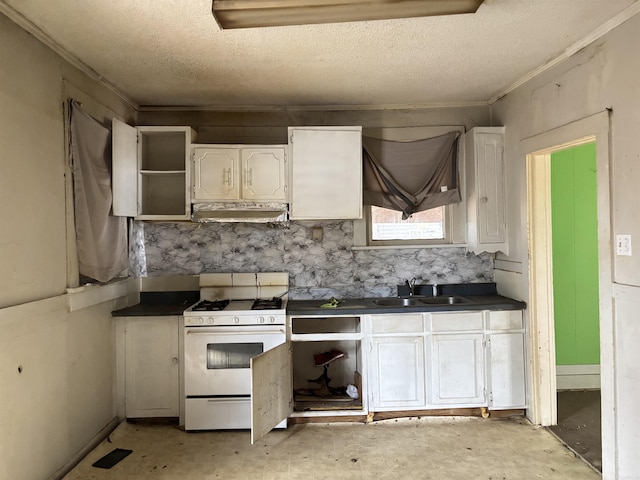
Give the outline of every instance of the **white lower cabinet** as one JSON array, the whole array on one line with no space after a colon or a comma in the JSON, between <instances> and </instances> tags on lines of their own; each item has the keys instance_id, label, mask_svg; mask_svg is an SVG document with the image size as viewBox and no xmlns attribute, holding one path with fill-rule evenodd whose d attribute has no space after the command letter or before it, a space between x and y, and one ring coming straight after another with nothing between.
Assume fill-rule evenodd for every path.
<instances>
[{"instance_id":1,"label":"white lower cabinet","mask_svg":"<svg viewBox=\"0 0 640 480\"><path fill-rule=\"evenodd\" d=\"M462 406L480 406L485 405L485 383L484 320L484 315L482 311L471 311L469 312L451 312L433 313L429 315L432 335L431 342L431 402L435 405Z\"/></svg>"},{"instance_id":2,"label":"white lower cabinet","mask_svg":"<svg viewBox=\"0 0 640 480\"><path fill-rule=\"evenodd\" d=\"M432 396L431 400L434 405L480 406L485 404L484 365L483 333L456 334L433 334L432 339Z\"/></svg>"},{"instance_id":3,"label":"white lower cabinet","mask_svg":"<svg viewBox=\"0 0 640 480\"><path fill-rule=\"evenodd\" d=\"M494 410L526 408L525 330L521 311L486 311L467 311L374 315L370 316L370 331L368 355L370 393L369 408L373 411L415 410L422 409L487 407Z\"/></svg>"},{"instance_id":4,"label":"white lower cabinet","mask_svg":"<svg viewBox=\"0 0 640 480\"><path fill-rule=\"evenodd\" d=\"M391 408L420 407L426 405L425 386L424 338L420 335L410 337L392 337L372 338L372 344L371 367L375 373L375 377L372 381L372 408Z\"/></svg>"},{"instance_id":5,"label":"white lower cabinet","mask_svg":"<svg viewBox=\"0 0 640 480\"><path fill-rule=\"evenodd\" d=\"M179 417L180 392L179 373L180 356L179 349L179 316L151 316L149 317L127 317L125 321L124 342L124 386L125 414L127 418L156 417Z\"/></svg>"},{"instance_id":6,"label":"white lower cabinet","mask_svg":"<svg viewBox=\"0 0 640 480\"><path fill-rule=\"evenodd\" d=\"M371 328L372 334L370 346L370 409L381 411L424 407L426 403L426 392L425 387L426 375L424 319L422 314L392 314L388 315L372 315L371 320Z\"/></svg>"},{"instance_id":7,"label":"white lower cabinet","mask_svg":"<svg viewBox=\"0 0 640 480\"><path fill-rule=\"evenodd\" d=\"M526 407L525 333L523 328L522 311L500 311L489 313L489 330L487 335L488 397L488 405L490 409L501 409L522 408Z\"/></svg>"}]
</instances>

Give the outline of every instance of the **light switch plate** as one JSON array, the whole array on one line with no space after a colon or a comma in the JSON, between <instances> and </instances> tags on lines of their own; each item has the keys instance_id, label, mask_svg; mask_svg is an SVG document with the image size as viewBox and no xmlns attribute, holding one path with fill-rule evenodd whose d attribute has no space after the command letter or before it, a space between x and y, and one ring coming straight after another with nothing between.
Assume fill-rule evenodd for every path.
<instances>
[{"instance_id":1,"label":"light switch plate","mask_svg":"<svg viewBox=\"0 0 640 480\"><path fill-rule=\"evenodd\" d=\"M617 234L616 237L616 254L620 256L632 256L632 248L631 235L627 234Z\"/></svg>"}]
</instances>

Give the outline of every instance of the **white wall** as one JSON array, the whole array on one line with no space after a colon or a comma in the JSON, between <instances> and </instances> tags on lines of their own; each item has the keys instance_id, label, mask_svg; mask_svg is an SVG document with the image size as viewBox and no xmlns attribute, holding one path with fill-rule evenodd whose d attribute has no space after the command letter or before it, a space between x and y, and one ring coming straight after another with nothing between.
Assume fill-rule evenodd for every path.
<instances>
[{"instance_id":1,"label":"white wall","mask_svg":"<svg viewBox=\"0 0 640 480\"><path fill-rule=\"evenodd\" d=\"M114 346L110 310L123 300L109 301L70 313L67 304L67 244L64 128L62 104L66 91L83 100L87 110L95 113L112 111L130 121L134 112L112 93L99 86L5 17L0 15L0 218L0 383L0 479L46 479L65 464L114 418L113 388Z\"/></svg>"},{"instance_id":2,"label":"white wall","mask_svg":"<svg viewBox=\"0 0 640 480\"><path fill-rule=\"evenodd\" d=\"M640 44L640 14L636 16L548 71L526 83L492 105L492 119L495 124L506 125L505 155L507 160L507 203L509 207L508 216L510 255L502 258L505 269L522 272L518 274L496 272L496 280L510 283L503 288L528 301L527 260L527 202L525 153L520 150L521 141L611 108L611 147L610 168L612 245L615 234L624 233L633 235L634 255L630 257L614 256L612 273L614 310L614 344L615 358L602 359L602 370L614 371L615 386L612 392L603 392L603 398L611 396L614 404L605 406L615 410L603 426L603 438L611 438L613 445L604 445L605 455L604 478L640 479L640 458L636 454L640 424L635 408L640 380L640 349L632 347L622 339L637 338L637 312L640 308L640 223L637 211L638 187L640 183L640 144L637 137L640 124L640 56L637 49ZM624 300L618 299L620 290L624 289ZM499 259L495 269L501 268Z\"/></svg>"}]
</instances>

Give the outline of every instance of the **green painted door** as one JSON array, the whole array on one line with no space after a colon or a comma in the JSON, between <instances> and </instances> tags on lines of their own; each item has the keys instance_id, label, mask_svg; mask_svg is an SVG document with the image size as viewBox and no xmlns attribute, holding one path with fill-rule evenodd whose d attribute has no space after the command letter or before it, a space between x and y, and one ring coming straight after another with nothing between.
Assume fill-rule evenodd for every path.
<instances>
[{"instance_id":1,"label":"green painted door","mask_svg":"<svg viewBox=\"0 0 640 480\"><path fill-rule=\"evenodd\" d=\"M551 154L552 233L554 316L557 365L576 365L599 364L599 309L597 214L596 154L595 143L590 143Z\"/></svg>"}]
</instances>

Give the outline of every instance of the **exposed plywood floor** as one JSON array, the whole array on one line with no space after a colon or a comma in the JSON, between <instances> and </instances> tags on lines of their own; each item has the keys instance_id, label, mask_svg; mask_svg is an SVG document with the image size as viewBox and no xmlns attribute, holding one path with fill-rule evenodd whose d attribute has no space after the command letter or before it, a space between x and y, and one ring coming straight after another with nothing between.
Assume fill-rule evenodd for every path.
<instances>
[{"instance_id":1,"label":"exposed plywood floor","mask_svg":"<svg viewBox=\"0 0 640 480\"><path fill-rule=\"evenodd\" d=\"M565 442L595 468L602 472L601 411L601 396L599 390L590 390L588 391L559 391L557 395L558 401L558 424L550 428L561 440Z\"/></svg>"},{"instance_id":2,"label":"exposed plywood floor","mask_svg":"<svg viewBox=\"0 0 640 480\"><path fill-rule=\"evenodd\" d=\"M431 417L381 421L366 425L357 423L295 425L285 430L272 432L252 447L248 431L186 433L173 426L122 424L75 468L64 480L95 479L183 479L187 480L240 479L341 479L414 479L455 480L484 479L489 480L566 479L597 480L600 475L565 447L547 429L534 427L522 418L498 419ZM131 449L133 453L110 469L94 468L91 464L115 448Z\"/></svg>"}]
</instances>

